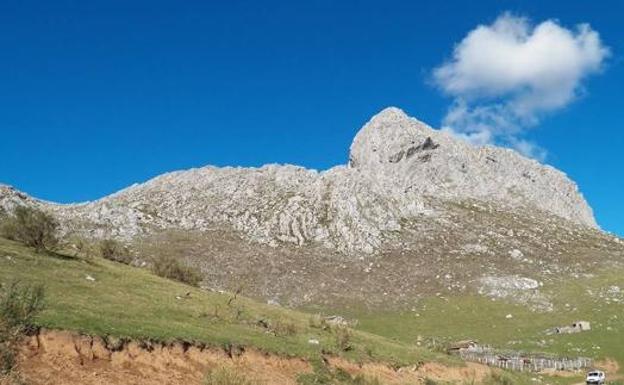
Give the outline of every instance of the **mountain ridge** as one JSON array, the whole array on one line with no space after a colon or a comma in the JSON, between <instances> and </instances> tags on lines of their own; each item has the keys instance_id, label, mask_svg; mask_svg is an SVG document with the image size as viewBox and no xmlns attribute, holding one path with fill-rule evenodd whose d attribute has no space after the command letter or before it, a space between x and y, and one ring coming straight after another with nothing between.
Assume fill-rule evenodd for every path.
<instances>
[{"instance_id":1,"label":"mountain ridge","mask_svg":"<svg viewBox=\"0 0 624 385\"><path fill-rule=\"evenodd\" d=\"M317 171L298 166L270 164L255 168L209 166L165 173L140 184L135 184L96 201L62 205L38 200L10 188L0 187L0 205L9 210L16 204L34 204L51 211L59 217L66 232L75 232L97 238L113 237L127 240L161 229L205 230L221 225L229 226L252 241L276 247L284 243L297 245L318 244L347 253L357 252L374 253L391 240L393 233L402 231L404 222L437 214L431 201L454 201L474 199L490 202L509 209L535 209L548 212L576 224L597 228L592 211L573 181L560 171L523 157L511 150L488 146L477 148L445 132L433 129L395 107L389 107L372 117L356 135L350 148L348 164L335 166L327 170Z\"/></svg>"}]
</instances>

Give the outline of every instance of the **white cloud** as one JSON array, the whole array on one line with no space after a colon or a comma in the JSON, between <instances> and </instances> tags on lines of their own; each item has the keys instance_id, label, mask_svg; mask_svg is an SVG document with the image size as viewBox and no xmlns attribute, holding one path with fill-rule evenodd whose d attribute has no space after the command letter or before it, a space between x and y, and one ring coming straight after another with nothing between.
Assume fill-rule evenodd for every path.
<instances>
[{"instance_id":1,"label":"white cloud","mask_svg":"<svg viewBox=\"0 0 624 385\"><path fill-rule=\"evenodd\" d=\"M503 13L492 25L480 25L470 32L454 49L452 59L434 70L434 79L443 91L456 98L442 124L445 128L476 144L497 143L509 145L527 155L543 157L546 153L534 145L519 138L525 129L538 123L543 114L563 108L575 99L581 89L582 80L588 75L599 71L610 50L601 43L599 34L587 24L580 24L573 30L562 27L556 20L548 20L534 26L527 19Z\"/></svg>"},{"instance_id":2,"label":"white cloud","mask_svg":"<svg viewBox=\"0 0 624 385\"><path fill-rule=\"evenodd\" d=\"M515 138L511 138L509 144L517 151L526 156L537 160L541 162L545 161L548 154L547 150L529 141L522 139Z\"/></svg>"}]
</instances>

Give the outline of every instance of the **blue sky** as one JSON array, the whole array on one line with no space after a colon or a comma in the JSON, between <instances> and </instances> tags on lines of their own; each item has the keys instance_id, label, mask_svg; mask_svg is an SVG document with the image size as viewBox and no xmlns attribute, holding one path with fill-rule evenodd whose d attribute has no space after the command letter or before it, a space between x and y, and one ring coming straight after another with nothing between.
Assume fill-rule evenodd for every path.
<instances>
[{"instance_id":1,"label":"blue sky","mask_svg":"<svg viewBox=\"0 0 624 385\"><path fill-rule=\"evenodd\" d=\"M450 60L454 47L479 24L491 24L505 12L526 17L536 24L554 18L562 27L573 29L577 23L589 23L610 51L600 70L583 79L572 102L541 115L539 121L521 132L521 137L549 153L545 161L564 171L579 184L603 228L624 235L624 205L621 201L624 188L624 120L622 90L624 83L624 28L620 19L624 12L623 1L456 1L432 2L396 1L233 1L229 2L159 1L3 1L0 5L0 180L37 197L60 202L92 200L167 171L207 165L258 166L267 163L292 163L322 170L346 162L351 141L360 126L383 107L394 105L438 128L457 96L442 92L432 76L434 70Z\"/></svg>"}]
</instances>

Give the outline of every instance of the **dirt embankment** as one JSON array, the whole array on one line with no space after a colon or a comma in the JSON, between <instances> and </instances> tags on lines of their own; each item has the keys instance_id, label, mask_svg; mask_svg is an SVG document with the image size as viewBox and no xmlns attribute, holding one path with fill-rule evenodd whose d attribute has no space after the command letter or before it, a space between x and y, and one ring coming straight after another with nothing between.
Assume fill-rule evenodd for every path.
<instances>
[{"instance_id":1,"label":"dirt embankment","mask_svg":"<svg viewBox=\"0 0 624 385\"><path fill-rule=\"evenodd\" d=\"M234 349L229 351L185 345L181 343L165 344L149 344L137 342L110 342L98 337L92 337L64 331L45 330L26 339L21 351L19 369L31 385L156 385L201 384L206 372L217 367L228 367L260 384L273 385L296 385L296 375L312 371L310 364L303 359L280 357L248 349ZM395 369L382 364L370 363L360 365L337 358L327 360L332 367L339 367L353 374L362 374L377 378L384 384L422 383L425 378L448 381L472 379L477 383L490 373L490 368L481 365L469 364L464 367L448 367L434 363L428 363L419 367Z\"/></svg>"}]
</instances>

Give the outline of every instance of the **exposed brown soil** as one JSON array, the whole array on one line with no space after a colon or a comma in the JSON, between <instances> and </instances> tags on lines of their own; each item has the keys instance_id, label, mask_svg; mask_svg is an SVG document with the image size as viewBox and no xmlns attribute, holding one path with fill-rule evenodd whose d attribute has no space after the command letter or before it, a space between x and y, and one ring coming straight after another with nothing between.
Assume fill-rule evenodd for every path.
<instances>
[{"instance_id":1,"label":"exposed brown soil","mask_svg":"<svg viewBox=\"0 0 624 385\"><path fill-rule=\"evenodd\" d=\"M261 383L281 385L295 385L296 374L309 371L309 365L301 359L285 358L271 356L255 351L246 350L238 355L231 357L223 350L186 346L182 343L164 344L143 344L136 342L128 342L117 348L112 347L99 337L82 336L69 332L48 330L29 338L24 345L19 369L27 380L34 385L80 385L84 384L99 385L158 385L201 384L204 374L210 369L221 366L227 366L238 372L245 374Z\"/></svg>"},{"instance_id":2,"label":"exposed brown soil","mask_svg":"<svg viewBox=\"0 0 624 385\"><path fill-rule=\"evenodd\" d=\"M617 361L616 361L612 359L604 359L606 360L596 362L595 365L598 368L604 371L607 375L611 375L615 376L620 371L620 367Z\"/></svg>"},{"instance_id":3,"label":"exposed brown soil","mask_svg":"<svg viewBox=\"0 0 624 385\"><path fill-rule=\"evenodd\" d=\"M44 330L25 340L21 351L19 369L30 385L157 385L200 384L206 372L213 368L225 366L260 384L273 385L295 385L298 374L312 371L310 364L303 359L279 357L248 349L232 354L219 349L188 346L180 343L166 344L148 344L130 341L115 347L98 337L84 336L65 331ZM427 363L419 367L394 369L386 365L374 363L357 364L338 358L328 358L331 367L339 367L353 374L361 374L377 378L384 384L422 383L425 378L447 381L461 381L473 378L477 383L492 371L483 365L469 364L464 367L448 367L433 363Z\"/></svg>"}]
</instances>

